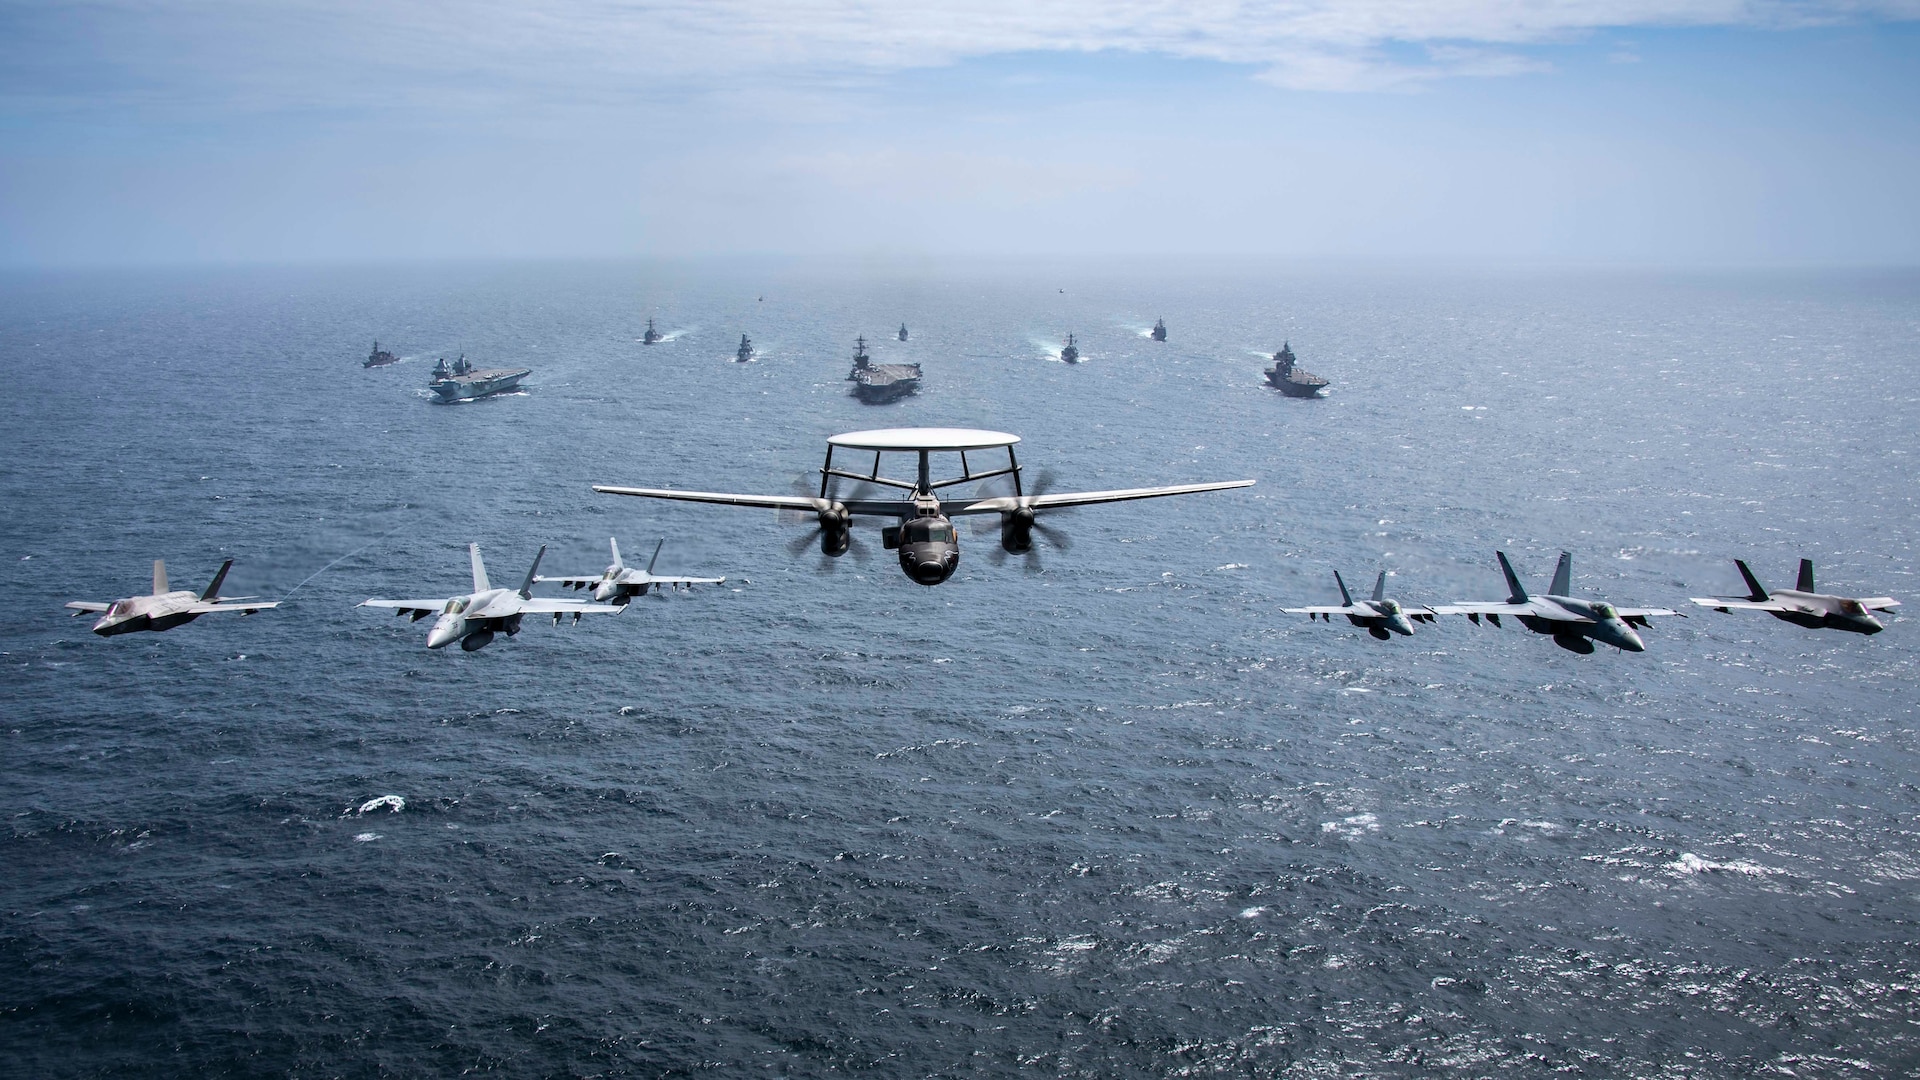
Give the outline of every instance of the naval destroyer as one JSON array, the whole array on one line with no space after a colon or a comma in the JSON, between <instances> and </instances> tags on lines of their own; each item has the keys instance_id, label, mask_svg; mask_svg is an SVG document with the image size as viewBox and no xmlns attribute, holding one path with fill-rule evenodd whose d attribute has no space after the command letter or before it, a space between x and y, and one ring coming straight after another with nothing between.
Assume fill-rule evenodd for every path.
<instances>
[{"instance_id":1,"label":"naval destroyer","mask_svg":"<svg viewBox=\"0 0 1920 1080\"><path fill-rule=\"evenodd\" d=\"M1080 357L1080 353L1077 347L1074 335L1070 333L1059 355L1060 360L1069 364L1078 364Z\"/></svg>"},{"instance_id":2,"label":"naval destroyer","mask_svg":"<svg viewBox=\"0 0 1920 1080\"><path fill-rule=\"evenodd\" d=\"M904 342L908 341L908 329L904 321L899 328L897 335L899 341Z\"/></svg>"},{"instance_id":3,"label":"naval destroyer","mask_svg":"<svg viewBox=\"0 0 1920 1080\"><path fill-rule=\"evenodd\" d=\"M521 380L531 373L530 369L498 369L478 370L466 361L463 353L451 366L441 357L433 371L429 386L440 402L452 402L486 397L517 390Z\"/></svg>"},{"instance_id":4,"label":"naval destroyer","mask_svg":"<svg viewBox=\"0 0 1920 1080\"><path fill-rule=\"evenodd\" d=\"M644 345L651 345L660 341L662 337L655 328L653 319L649 317L648 325L642 340Z\"/></svg>"},{"instance_id":5,"label":"naval destroyer","mask_svg":"<svg viewBox=\"0 0 1920 1080\"><path fill-rule=\"evenodd\" d=\"M920 364L873 364L867 354L864 336L856 340L856 351L853 357L853 367L846 379L853 382L852 394L864 403L879 404L894 401L916 392L922 374Z\"/></svg>"},{"instance_id":6,"label":"naval destroyer","mask_svg":"<svg viewBox=\"0 0 1920 1080\"><path fill-rule=\"evenodd\" d=\"M1283 343L1283 349L1273 355L1274 367L1266 370L1265 374L1269 383L1290 397L1303 398L1317 398L1328 385L1328 380L1298 368L1289 343Z\"/></svg>"},{"instance_id":7,"label":"naval destroyer","mask_svg":"<svg viewBox=\"0 0 1920 1080\"><path fill-rule=\"evenodd\" d=\"M1165 342L1167 339L1167 330L1163 319L1158 319L1150 334L1151 339L1158 342Z\"/></svg>"},{"instance_id":8,"label":"naval destroyer","mask_svg":"<svg viewBox=\"0 0 1920 1080\"><path fill-rule=\"evenodd\" d=\"M744 363L752 361L755 355L755 350L748 336L743 333L739 346L736 352L736 362Z\"/></svg>"},{"instance_id":9,"label":"naval destroyer","mask_svg":"<svg viewBox=\"0 0 1920 1080\"><path fill-rule=\"evenodd\" d=\"M399 358L394 353L380 348L376 339L368 358L363 364L364 368L390 365L398 362Z\"/></svg>"}]
</instances>

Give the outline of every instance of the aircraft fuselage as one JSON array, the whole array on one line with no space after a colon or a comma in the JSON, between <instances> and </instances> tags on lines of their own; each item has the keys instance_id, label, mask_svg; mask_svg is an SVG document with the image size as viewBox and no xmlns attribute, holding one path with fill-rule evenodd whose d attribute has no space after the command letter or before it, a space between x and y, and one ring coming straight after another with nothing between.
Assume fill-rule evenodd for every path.
<instances>
[{"instance_id":1,"label":"aircraft fuselage","mask_svg":"<svg viewBox=\"0 0 1920 1080\"><path fill-rule=\"evenodd\" d=\"M436 650L458 640L464 651L476 651L490 643L496 632L504 632L510 637L518 632L522 618L515 591L507 589L492 589L483 592L450 599L436 620L428 635L427 648Z\"/></svg>"},{"instance_id":2,"label":"aircraft fuselage","mask_svg":"<svg viewBox=\"0 0 1920 1080\"><path fill-rule=\"evenodd\" d=\"M1589 621L1584 622L1566 621L1538 615L1523 614L1515 616L1526 628L1534 632L1554 637L1556 644L1571 651L1585 654L1594 651L1591 642L1597 641L1626 651L1645 652L1645 644L1638 634L1618 616L1612 605L1565 596L1535 597L1535 603L1553 605L1568 613Z\"/></svg>"},{"instance_id":3,"label":"aircraft fuselage","mask_svg":"<svg viewBox=\"0 0 1920 1080\"><path fill-rule=\"evenodd\" d=\"M165 631L195 620L200 614L191 610L200 598L190 591L176 591L158 595L126 598L113 602L91 629L95 634L105 637L140 631Z\"/></svg>"},{"instance_id":4,"label":"aircraft fuselage","mask_svg":"<svg viewBox=\"0 0 1920 1080\"><path fill-rule=\"evenodd\" d=\"M1833 629L1869 635L1877 634L1885 625L1856 599L1832 595L1781 589L1771 591L1772 600L1795 605L1795 610L1769 611L1775 618L1794 623L1803 627Z\"/></svg>"}]
</instances>

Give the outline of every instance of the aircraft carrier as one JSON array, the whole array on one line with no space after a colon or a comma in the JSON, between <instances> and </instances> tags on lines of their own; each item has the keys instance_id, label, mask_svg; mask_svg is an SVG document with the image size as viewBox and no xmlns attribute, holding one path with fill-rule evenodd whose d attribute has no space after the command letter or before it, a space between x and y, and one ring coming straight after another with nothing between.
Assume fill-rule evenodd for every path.
<instances>
[{"instance_id":1,"label":"aircraft carrier","mask_svg":"<svg viewBox=\"0 0 1920 1080\"><path fill-rule=\"evenodd\" d=\"M531 369L500 369L478 370L468 363L463 354L450 366L442 357L434 368L429 386L440 402L451 402L486 397L516 390L521 380L531 373Z\"/></svg>"},{"instance_id":2,"label":"aircraft carrier","mask_svg":"<svg viewBox=\"0 0 1920 1080\"><path fill-rule=\"evenodd\" d=\"M1265 370L1268 382L1289 397L1304 398L1318 397L1329 384L1328 380L1298 368L1289 343L1283 343L1283 349L1273 355L1274 367Z\"/></svg>"},{"instance_id":3,"label":"aircraft carrier","mask_svg":"<svg viewBox=\"0 0 1920 1080\"><path fill-rule=\"evenodd\" d=\"M897 400L916 392L922 374L920 364L873 364L867 354L864 336L857 339L852 370L846 378L854 383L852 394L864 403L881 404Z\"/></svg>"}]
</instances>

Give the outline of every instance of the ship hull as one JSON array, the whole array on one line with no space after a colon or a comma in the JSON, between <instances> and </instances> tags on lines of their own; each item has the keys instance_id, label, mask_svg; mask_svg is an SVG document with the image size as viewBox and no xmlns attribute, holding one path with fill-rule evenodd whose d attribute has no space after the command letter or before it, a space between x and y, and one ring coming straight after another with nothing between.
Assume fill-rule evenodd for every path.
<instances>
[{"instance_id":1,"label":"ship hull","mask_svg":"<svg viewBox=\"0 0 1920 1080\"><path fill-rule=\"evenodd\" d=\"M438 380L429 385L440 402L451 402L471 400L502 394L518 389L520 381L529 374L531 370L479 372L455 378Z\"/></svg>"},{"instance_id":2,"label":"ship hull","mask_svg":"<svg viewBox=\"0 0 1920 1080\"><path fill-rule=\"evenodd\" d=\"M883 404L893 402L916 393L918 384L917 380L899 380L882 384L856 382L852 390L852 395L865 404Z\"/></svg>"},{"instance_id":3,"label":"ship hull","mask_svg":"<svg viewBox=\"0 0 1920 1080\"><path fill-rule=\"evenodd\" d=\"M1270 384L1287 396L1297 398L1319 398L1328 385L1327 381L1316 378L1312 381L1298 381L1292 378L1277 378L1270 373L1267 378Z\"/></svg>"}]
</instances>

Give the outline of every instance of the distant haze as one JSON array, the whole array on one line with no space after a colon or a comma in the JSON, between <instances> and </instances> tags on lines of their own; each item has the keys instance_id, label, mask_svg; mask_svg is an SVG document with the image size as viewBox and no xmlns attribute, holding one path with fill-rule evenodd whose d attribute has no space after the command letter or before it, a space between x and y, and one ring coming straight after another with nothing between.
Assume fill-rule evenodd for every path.
<instances>
[{"instance_id":1,"label":"distant haze","mask_svg":"<svg viewBox=\"0 0 1920 1080\"><path fill-rule=\"evenodd\" d=\"M103 263L774 254L1210 254L1377 260L1465 259L1668 264L1915 263L1920 248L1920 4L1658 0L1627 2L1093 2L878 5L847 0L617 3L27 2L0 0L0 263L17 266Z\"/></svg>"}]
</instances>

